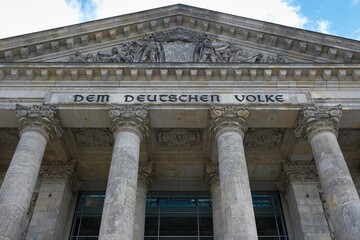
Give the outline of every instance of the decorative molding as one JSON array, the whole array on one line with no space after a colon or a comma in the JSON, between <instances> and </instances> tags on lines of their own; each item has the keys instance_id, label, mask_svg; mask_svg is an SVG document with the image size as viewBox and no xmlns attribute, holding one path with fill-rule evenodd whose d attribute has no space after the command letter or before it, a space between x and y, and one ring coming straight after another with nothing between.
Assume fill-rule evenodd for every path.
<instances>
[{"instance_id":1,"label":"decorative molding","mask_svg":"<svg viewBox=\"0 0 360 240\"><path fill-rule=\"evenodd\" d=\"M336 106L303 106L298 120L298 125L294 132L297 137L306 137L311 138L315 134L322 131L331 131L337 135L339 127L339 120L342 115L342 108L341 104Z\"/></svg>"},{"instance_id":2,"label":"decorative molding","mask_svg":"<svg viewBox=\"0 0 360 240\"><path fill-rule=\"evenodd\" d=\"M39 176L40 175L41 176L43 181L58 183L68 183L70 188L71 189L73 193L77 191L81 184L81 182L77 168L75 160L67 161L63 161L55 160L57 161L52 161L44 162L41 167Z\"/></svg>"},{"instance_id":3,"label":"decorative molding","mask_svg":"<svg viewBox=\"0 0 360 240\"><path fill-rule=\"evenodd\" d=\"M184 80L193 82L197 80L202 81L212 81L215 79L237 81L240 86L248 86L248 81L254 80L253 85L258 85L263 87L266 82L270 83L280 80L285 83L296 83L293 87L314 89L314 82L323 81L320 89L338 89L339 84L339 80L347 82L343 89L352 89L359 86L358 82L360 79L360 68L359 64L351 64L346 66L346 68L342 65L331 65L299 63L294 63L292 66L293 71L289 71L288 64L242 64L241 66L232 64L211 64L193 63L185 68L181 66L170 63L165 63L158 65L143 63L136 64L128 63L122 63L114 64L110 63L96 64L80 63L71 65L62 63L39 63L35 65L27 65L23 63L0 63L0 80L8 81L7 84L23 84L20 86L34 86L34 81L42 80L42 86L53 87L55 82L64 81L69 81L75 86L83 87L80 81L78 86L74 81L81 80L91 80L94 86L103 85L103 80L110 84L118 85L119 81L132 81L136 80L147 81L151 81L154 79L160 79L170 81ZM331 70L331 75L324 74ZM340 80L338 73L342 73ZM150 78L148 72L152 72ZM12 74L16 71L16 76Z\"/></svg>"},{"instance_id":4,"label":"decorative molding","mask_svg":"<svg viewBox=\"0 0 360 240\"><path fill-rule=\"evenodd\" d=\"M93 128L75 128L77 129L72 129L72 132L74 136L78 148L85 148L90 150L93 148L99 148L97 147L106 148L112 148L114 142L112 134L110 130L106 128L107 129Z\"/></svg>"},{"instance_id":5,"label":"decorative molding","mask_svg":"<svg viewBox=\"0 0 360 240\"><path fill-rule=\"evenodd\" d=\"M120 63L125 62L209 62L213 63L217 62L226 63L285 63L289 60L282 54L273 55L265 55L259 52L246 52L238 45L217 39L212 35L208 35L203 33L193 32L178 27L174 30L145 35L142 39L121 43L116 47L112 48L111 52L103 53L102 52L82 54L81 52L77 52L73 55L69 57L69 62L116 62Z\"/></svg>"},{"instance_id":6,"label":"decorative molding","mask_svg":"<svg viewBox=\"0 0 360 240\"><path fill-rule=\"evenodd\" d=\"M150 122L148 111L148 105L121 105L119 106L112 106L109 110L109 114L112 121L110 129L113 133L124 130L131 130L139 134L142 139L148 136L150 132L149 126Z\"/></svg>"},{"instance_id":7,"label":"decorative molding","mask_svg":"<svg viewBox=\"0 0 360 240\"><path fill-rule=\"evenodd\" d=\"M16 147L19 141L19 130L15 128L4 128L0 129L0 146L3 147Z\"/></svg>"},{"instance_id":8,"label":"decorative molding","mask_svg":"<svg viewBox=\"0 0 360 240\"><path fill-rule=\"evenodd\" d=\"M211 189L216 186L220 184L219 171L219 165L212 162L207 162L206 164L205 162L204 174L204 178L205 182L210 188Z\"/></svg>"},{"instance_id":9,"label":"decorative molding","mask_svg":"<svg viewBox=\"0 0 360 240\"><path fill-rule=\"evenodd\" d=\"M158 129L155 134L156 140L155 146L156 150L181 150L185 149L190 150L202 150L203 146L202 137L202 133L201 129Z\"/></svg>"},{"instance_id":10,"label":"decorative molding","mask_svg":"<svg viewBox=\"0 0 360 240\"><path fill-rule=\"evenodd\" d=\"M253 129L249 129L246 133L244 142L244 146L248 148L263 148L270 149L275 147L279 144L281 143L283 135L284 135L284 131L280 129L264 128L257 128Z\"/></svg>"},{"instance_id":11,"label":"decorative molding","mask_svg":"<svg viewBox=\"0 0 360 240\"><path fill-rule=\"evenodd\" d=\"M16 115L19 119L19 124L20 122L19 129L20 135L25 131L31 130L32 131L38 131L42 133L50 141L54 136L61 137L63 131L59 124L59 122L54 105L34 105L30 107L16 104Z\"/></svg>"},{"instance_id":12,"label":"decorative molding","mask_svg":"<svg viewBox=\"0 0 360 240\"><path fill-rule=\"evenodd\" d=\"M281 164L283 165L283 169L281 173L279 178L276 180L276 184L278 187L280 191L286 192L288 189L290 183L293 182L314 182L318 183L319 179L317 170L316 165L314 161L306 161L301 160L297 161L285 161Z\"/></svg>"},{"instance_id":13,"label":"decorative molding","mask_svg":"<svg viewBox=\"0 0 360 240\"><path fill-rule=\"evenodd\" d=\"M247 128L245 124L247 119L249 115L248 107L246 106L233 105L219 106L211 105L209 114L210 122L209 135L215 137L220 133L227 131L236 131L244 136L244 135L247 130Z\"/></svg>"},{"instance_id":14,"label":"decorative molding","mask_svg":"<svg viewBox=\"0 0 360 240\"><path fill-rule=\"evenodd\" d=\"M356 129L340 129L339 132L338 137L338 141L340 146L342 150L356 150L360 148L360 130Z\"/></svg>"},{"instance_id":15,"label":"decorative molding","mask_svg":"<svg viewBox=\"0 0 360 240\"><path fill-rule=\"evenodd\" d=\"M149 187L154 181L153 163L152 161L148 161L146 162L140 162L139 166L138 175L138 183L139 183L147 187Z\"/></svg>"}]
</instances>

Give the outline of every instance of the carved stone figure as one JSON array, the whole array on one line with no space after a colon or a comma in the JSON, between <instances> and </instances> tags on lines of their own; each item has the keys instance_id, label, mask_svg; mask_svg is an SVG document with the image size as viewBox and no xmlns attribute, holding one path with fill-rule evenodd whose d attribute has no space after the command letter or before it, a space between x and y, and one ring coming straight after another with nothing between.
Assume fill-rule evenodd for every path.
<instances>
[{"instance_id":1,"label":"carved stone figure","mask_svg":"<svg viewBox=\"0 0 360 240\"><path fill-rule=\"evenodd\" d=\"M262 53L250 52L246 52L238 45L217 39L215 37L200 33L196 33L178 28L171 31L156 33L137 40L125 42L113 47L109 53L105 52L89 53L85 54L78 52L68 58L70 62L111 62L115 63L132 62L186 62L215 63L219 62L240 63L287 63L287 57L279 53L275 56L269 55L263 55Z\"/></svg>"},{"instance_id":2,"label":"carved stone figure","mask_svg":"<svg viewBox=\"0 0 360 240\"><path fill-rule=\"evenodd\" d=\"M165 55L163 47L161 43L154 41L156 40L152 37L150 37L148 42L147 43L143 48L141 52L140 62L165 62Z\"/></svg>"}]
</instances>

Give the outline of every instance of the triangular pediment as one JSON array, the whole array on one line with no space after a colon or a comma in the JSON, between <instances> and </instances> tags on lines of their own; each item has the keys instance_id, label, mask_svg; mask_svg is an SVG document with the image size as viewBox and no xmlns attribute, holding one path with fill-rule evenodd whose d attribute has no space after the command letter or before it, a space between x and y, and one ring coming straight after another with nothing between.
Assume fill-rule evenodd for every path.
<instances>
[{"instance_id":1,"label":"triangular pediment","mask_svg":"<svg viewBox=\"0 0 360 240\"><path fill-rule=\"evenodd\" d=\"M360 43L356 41L264 22L178 4L172 6L145 11L46 31L0 40L0 62L148 62L175 62L238 63L330 63L360 63Z\"/></svg>"}]
</instances>

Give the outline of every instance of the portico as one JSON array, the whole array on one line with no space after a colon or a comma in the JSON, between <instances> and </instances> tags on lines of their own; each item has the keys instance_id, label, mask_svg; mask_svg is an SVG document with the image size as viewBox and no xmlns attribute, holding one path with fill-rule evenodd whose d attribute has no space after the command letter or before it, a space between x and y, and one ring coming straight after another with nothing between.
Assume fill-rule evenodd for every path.
<instances>
[{"instance_id":1,"label":"portico","mask_svg":"<svg viewBox=\"0 0 360 240\"><path fill-rule=\"evenodd\" d=\"M200 240L259 239L266 238L291 239L359 239L360 213L359 189L360 113L359 95L360 79L360 43L356 41L310 32L290 28L182 5L173 5L165 9L156 9L69 27L0 40L0 239L70 239L87 238L137 240L188 238ZM213 14L219 14L221 20L209 20Z\"/></svg>"}]
</instances>

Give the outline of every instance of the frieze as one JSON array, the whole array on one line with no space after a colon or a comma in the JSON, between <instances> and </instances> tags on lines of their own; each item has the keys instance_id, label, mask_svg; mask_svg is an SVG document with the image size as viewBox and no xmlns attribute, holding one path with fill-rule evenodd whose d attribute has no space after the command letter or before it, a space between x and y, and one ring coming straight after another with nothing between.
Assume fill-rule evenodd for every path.
<instances>
[{"instance_id":1,"label":"frieze","mask_svg":"<svg viewBox=\"0 0 360 240\"><path fill-rule=\"evenodd\" d=\"M216 35L209 35L201 33L192 32L179 28L177 28L171 31L154 33L156 34L146 35L141 39L122 43L114 47L108 52L86 53L77 52L69 58L69 62L113 62L118 63L129 62L209 62L213 63L217 62L234 63L285 63L288 61L285 55L280 54L274 55L270 55L257 52L244 51L239 45L216 39Z\"/></svg>"},{"instance_id":2,"label":"frieze","mask_svg":"<svg viewBox=\"0 0 360 240\"><path fill-rule=\"evenodd\" d=\"M283 136L284 134L284 130L278 129L270 129L272 128L266 129L257 128L255 129L248 129L248 130L245 137L244 144L246 147L253 148L261 148L270 149L280 144Z\"/></svg>"},{"instance_id":3,"label":"frieze","mask_svg":"<svg viewBox=\"0 0 360 240\"><path fill-rule=\"evenodd\" d=\"M181 150L185 149L190 150L202 150L203 143L202 138L202 133L201 129L158 129L155 134L156 138L156 142L155 146L156 150L164 151L171 150Z\"/></svg>"},{"instance_id":4,"label":"frieze","mask_svg":"<svg viewBox=\"0 0 360 240\"><path fill-rule=\"evenodd\" d=\"M113 136L110 130L109 129L97 128L75 128L77 129L72 129L72 132L76 142L78 148L86 148L92 150L90 149L99 148L112 148L113 146Z\"/></svg>"}]
</instances>

